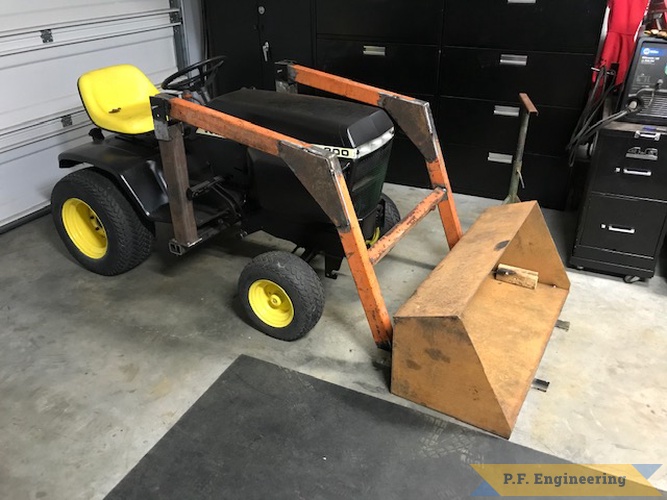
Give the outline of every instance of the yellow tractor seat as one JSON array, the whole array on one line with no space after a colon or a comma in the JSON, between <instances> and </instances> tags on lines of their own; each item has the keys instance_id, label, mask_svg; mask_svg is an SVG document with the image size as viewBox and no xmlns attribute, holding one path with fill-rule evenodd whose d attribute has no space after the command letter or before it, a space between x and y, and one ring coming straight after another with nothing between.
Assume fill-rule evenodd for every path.
<instances>
[{"instance_id":1,"label":"yellow tractor seat","mask_svg":"<svg viewBox=\"0 0 667 500\"><path fill-rule=\"evenodd\" d=\"M158 93L157 89L143 72L136 67L128 64L124 64L94 70L83 74L78 80L78 88L84 106L90 118L96 126L106 130L123 134L130 134L134 135L153 131L154 127L149 98Z\"/></svg>"}]
</instances>

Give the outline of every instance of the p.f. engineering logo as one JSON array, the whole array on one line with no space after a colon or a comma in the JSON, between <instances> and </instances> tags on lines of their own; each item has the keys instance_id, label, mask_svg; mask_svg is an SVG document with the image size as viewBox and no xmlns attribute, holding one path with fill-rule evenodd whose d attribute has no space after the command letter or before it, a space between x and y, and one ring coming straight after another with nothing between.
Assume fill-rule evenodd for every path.
<instances>
[{"instance_id":1,"label":"p.f. engineering logo","mask_svg":"<svg viewBox=\"0 0 667 500\"><path fill-rule=\"evenodd\" d=\"M600 465L567 464L471 464L484 481L472 494L472 496L516 496L539 497L562 496L583 497L592 496L625 497L631 496L642 497L661 496L660 492L647 481L661 465L655 464L632 465L628 464Z\"/></svg>"}]
</instances>

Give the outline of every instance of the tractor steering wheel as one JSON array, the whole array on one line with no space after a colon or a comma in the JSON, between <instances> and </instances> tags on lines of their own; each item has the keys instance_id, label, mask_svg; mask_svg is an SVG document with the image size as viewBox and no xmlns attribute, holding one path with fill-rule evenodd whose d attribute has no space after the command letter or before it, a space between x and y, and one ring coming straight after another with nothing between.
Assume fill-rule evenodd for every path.
<instances>
[{"instance_id":1,"label":"tractor steering wheel","mask_svg":"<svg viewBox=\"0 0 667 500\"><path fill-rule=\"evenodd\" d=\"M212 81L218 71L225 61L225 56L217 56L199 62L186 67L169 76L162 82L161 87L165 90L200 92L203 90L206 95L206 88ZM196 73L176 82L177 79L191 73Z\"/></svg>"}]
</instances>

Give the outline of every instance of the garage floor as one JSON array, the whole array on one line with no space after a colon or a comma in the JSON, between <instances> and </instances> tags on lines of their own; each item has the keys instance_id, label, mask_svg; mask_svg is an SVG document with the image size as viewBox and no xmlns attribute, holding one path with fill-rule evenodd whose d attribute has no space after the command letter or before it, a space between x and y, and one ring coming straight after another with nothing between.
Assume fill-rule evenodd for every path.
<instances>
[{"instance_id":1,"label":"garage floor","mask_svg":"<svg viewBox=\"0 0 667 500\"><path fill-rule=\"evenodd\" d=\"M344 267L338 281L324 280L327 302L322 320L309 336L292 344L276 341L253 330L240 317L234 298L237 276L248 259L271 248L292 248L265 235L254 235L243 242L221 238L182 258L173 257L164 250L166 239L162 234L158 250L149 261L126 275L107 279L84 271L66 253L48 216L0 236L0 462L0 497L15 499L101 499L242 352L322 379L408 406L412 404L388 394L386 377L389 355L375 348L349 272ZM579 463L664 463L667 456L667 282L663 272L648 282L628 285L618 278L571 270L572 291L560 318L571 322L570 331L555 330L537 375L552 383L547 393L530 391L511 441ZM433 213L376 268L390 311L395 311L445 254L445 244L438 218ZM546 211L549 225L563 255L567 252L576 222L572 215ZM464 227L468 227L484 208L498 202L466 196L456 197ZM405 213L422 193L414 188L388 186L386 191ZM652 484L667 489L667 465L652 476Z\"/></svg>"}]
</instances>

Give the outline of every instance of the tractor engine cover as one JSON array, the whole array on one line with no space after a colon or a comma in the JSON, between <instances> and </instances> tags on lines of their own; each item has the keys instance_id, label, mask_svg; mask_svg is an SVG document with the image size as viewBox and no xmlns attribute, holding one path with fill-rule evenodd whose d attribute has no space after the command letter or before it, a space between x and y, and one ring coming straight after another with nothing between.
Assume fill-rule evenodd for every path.
<instances>
[{"instance_id":1,"label":"tractor engine cover","mask_svg":"<svg viewBox=\"0 0 667 500\"><path fill-rule=\"evenodd\" d=\"M334 152L339 158L357 214L362 219L376 210L385 180L393 136L394 124L385 111L367 105L322 97L247 89L242 89L216 98L209 103L209 107ZM250 173L253 178L254 194L263 209L296 215L308 215L311 219L319 212L317 219L328 220L324 214L282 160L251 150L250 159Z\"/></svg>"}]
</instances>

